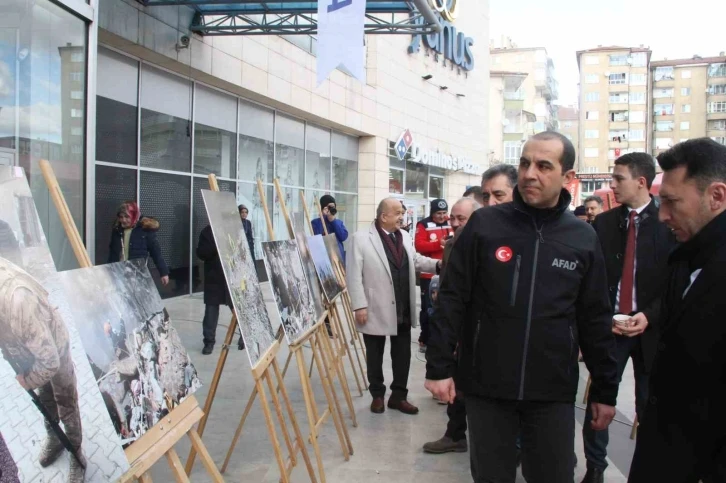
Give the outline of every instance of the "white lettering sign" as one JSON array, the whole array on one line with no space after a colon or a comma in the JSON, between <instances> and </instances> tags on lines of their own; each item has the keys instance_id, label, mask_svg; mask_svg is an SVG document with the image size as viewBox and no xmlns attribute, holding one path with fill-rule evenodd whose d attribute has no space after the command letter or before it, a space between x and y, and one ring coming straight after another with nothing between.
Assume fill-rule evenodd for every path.
<instances>
[{"instance_id":1,"label":"white lettering sign","mask_svg":"<svg viewBox=\"0 0 726 483\"><path fill-rule=\"evenodd\" d=\"M410 149L410 153L413 161L426 165L436 167L450 171L461 171L468 174L475 175L481 175L483 171L480 166L472 162L470 158L466 157L460 157L443 153L438 150L430 150L414 142Z\"/></svg>"}]
</instances>

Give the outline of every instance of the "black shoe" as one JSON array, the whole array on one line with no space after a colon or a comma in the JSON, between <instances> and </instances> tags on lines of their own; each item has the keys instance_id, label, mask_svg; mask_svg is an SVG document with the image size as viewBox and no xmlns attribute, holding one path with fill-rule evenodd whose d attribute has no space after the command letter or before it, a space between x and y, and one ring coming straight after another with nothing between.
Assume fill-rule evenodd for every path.
<instances>
[{"instance_id":1,"label":"black shoe","mask_svg":"<svg viewBox=\"0 0 726 483\"><path fill-rule=\"evenodd\" d=\"M581 483L604 483L604 470L597 468L588 468L586 473Z\"/></svg>"},{"instance_id":2,"label":"black shoe","mask_svg":"<svg viewBox=\"0 0 726 483\"><path fill-rule=\"evenodd\" d=\"M214 348L214 344L210 343L205 343L201 354L206 355L212 354Z\"/></svg>"},{"instance_id":3,"label":"black shoe","mask_svg":"<svg viewBox=\"0 0 726 483\"><path fill-rule=\"evenodd\" d=\"M238 343L238 350L240 350L240 351L245 349L245 344L241 337Z\"/></svg>"}]
</instances>

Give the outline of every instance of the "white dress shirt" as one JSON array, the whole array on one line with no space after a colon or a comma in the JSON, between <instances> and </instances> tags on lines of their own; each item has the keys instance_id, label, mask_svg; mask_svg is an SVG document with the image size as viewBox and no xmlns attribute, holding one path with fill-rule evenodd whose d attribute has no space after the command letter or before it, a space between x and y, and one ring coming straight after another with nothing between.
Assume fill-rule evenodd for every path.
<instances>
[{"instance_id":1,"label":"white dress shirt","mask_svg":"<svg viewBox=\"0 0 726 483\"><path fill-rule=\"evenodd\" d=\"M701 273L702 269L696 269L690 276L690 283L683 293L682 298L685 298L690 289L693 285L693 284L699 275Z\"/></svg>"},{"instance_id":2,"label":"white dress shirt","mask_svg":"<svg viewBox=\"0 0 726 483\"><path fill-rule=\"evenodd\" d=\"M637 266L637 238L639 229L640 215L642 212L652 201L651 199L649 202L639 208L633 209L628 207L628 218L626 222L626 229L629 229L629 217L631 212L634 211L638 214L634 219L636 224L636 246L635 250L633 284L632 305L633 313L637 313L637 298L636 294ZM619 313L620 287L621 282L619 280L615 305L615 313Z\"/></svg>"}]
</instances>

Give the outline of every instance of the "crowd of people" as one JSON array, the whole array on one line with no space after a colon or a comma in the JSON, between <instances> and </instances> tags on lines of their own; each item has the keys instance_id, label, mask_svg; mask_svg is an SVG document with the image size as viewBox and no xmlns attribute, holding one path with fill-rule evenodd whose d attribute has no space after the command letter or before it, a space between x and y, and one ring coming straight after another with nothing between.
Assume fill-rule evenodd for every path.
<instances>
[{"instance_id":1,"label":"crowd of people","mask_svg":"<svg viewBox=\"0 0 726 483\"><path fill-rule=\"evenodd\" d=\"M528 482L572 482L574 478L575 410L580 353L592 380L582 434L588 468L582 483L602 482L607 464L608 427L614 417L619 385L628 360L633 360L638 436L628 481L726 482L726 423L719 417L726 389L726 326L720 317L720 297L726 285L726 147L706 138L686 141L657 156L664 174L658 198L650 195L657 162L646 153L628 153L615 161L611 185L618 207L603 213L601 198L591 196L573 214L567 185L574 179L575 149L567 138L553 131L532 136L523 148L518 168L500 165L484 172L481 190L471 190L449 210L445 200L433 200L429 216L416 226L415 244L402 228L405 208L395 197L381 200L373 224L351 236L347 267L347 280L358 330L364 334L372 413L383 413L386 406L382 361L386 337L390 337L393 377L387 407L410 415L419 410L406 400L410 362L411 329L421 320L420 350L426 353L426 388L440 401L447 403L448 425L442 439L424 444L425 453L470 452L472 477L475 482L514 482L521 457L522 473ZM415 314L415 272L421 272L421 313Z\"/></svg>"}]
</instances>

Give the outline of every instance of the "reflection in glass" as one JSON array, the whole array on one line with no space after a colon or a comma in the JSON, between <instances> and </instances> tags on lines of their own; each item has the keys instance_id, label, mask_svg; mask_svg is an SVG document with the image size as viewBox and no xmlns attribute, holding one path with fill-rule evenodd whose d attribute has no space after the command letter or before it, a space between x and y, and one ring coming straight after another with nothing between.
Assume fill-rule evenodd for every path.
<instances>
[{"instance_id":1,"label":"reflection in glass","mask_svg":"<svg viewBox=\"0 0 726 483\"><path fill-rule=\"evenodd\" d=\"M142 215L155 218L161 224L156 235L161 248L162 255L170 270L170 282L165 288L158 283L158 271L150 258L149 267L162 297L163 298L185 295L189 293L189 275L190 253L189 239L190 233L190 197L191 177L152 172L140 172L140 197L139 204Z\"/></svg>"},{"instance_id":2,"label":"reflection in glass","mask_svg":"<svg viewBox=\"0 0 726 483\"><path fill-rule=\"evenodd\" d=\"M331 165L330 150L331 136L329 130L308 125L306 132L306 147L307 151L306 166L306 187L318 190L330 191L330 181Z\"/></svg>"},{"instance_id":3,"label":"reflection in glass","mask_svg":"<svg viewBox=\"0 0 726 483\"><path fill-rule=\"evenodd\" d=\"M338 191L358 192L358 138L334 132L332 139L333 167L334 173L333 190Z\"/></svg>"},{"instance_id":4,"label":"reflection in glass","mask_svg":"<svg viewBox=\"0 0 726 483\"><path fill-rule=\"evenodd\" d=\"M357 230L357 195L344 194L340 193L332 193L336 201L336 207L338 211L337 215L338 219L342 220L347 229L351 235Z\"/></svg>"},{"instance_id":5,"label":"reflection in glass","mask_svg":"<svg viewBox=\"0 0 726 483\"><path fill-rule=\"evenodd\" d=\"M304 160L304 135L305 127L303 123L299 121L278 114L275 119L276 133L275 141L276 157L276 175L280 180L282 185L303 187L305 169Z\"/></svg>"},{"instance_id":6,"label":"reflection in glass","mask_svg":"<svg viewBox=\"0 0 726 483\"><path fill-rule=\"evenodd\" d=\"M403 194L403 182L404 174L403 170L389 168L389 192L393 194Z\"/></svg>"},{"instance_id":7,"label":"reflection in glass","mask_svg":"<svg viewBox=\"0 0 726 483\"><path fill-rule=\"evenodd\" d=\"M192 258L192 293L202 292L204 288L204 274L203 263L196 255L196 250L201 232L209 223L208 217L201 190L209 190L209 182L207 178L197 177L193 177L193 198L192 231L192 253L194 254ZM236 186L234 182L217 179L220 191L236 193Z\"/></svg>"},{"instance_id":8,"label":"reflection in glass","mask_svg":"<svg viewBox=\"0 0 726 483\"><path fill-rule=\"evenodd\" d=\"M84 203L85 102L86 42L86 26L84 22L66 11L46 0L27 2L12 0L2 4L3 21L0 33L0 163L22 166L26 172L45 234L57 268L63 270L78 266L56 210L51 201L38 164L39 159L46 159L51 162L79 233L84 234Z\"/></svg>"},{"instance_id":9,"label":"reflection in glass","mask_svg":"<svg viewBox=\"0 0 726 483\"><path fill-rule=\"evenodd\" d=\"M270 240L268 233L266 222L261 200L255 183L247 183L241 182L237 184L237 203L245 205L249 210L248 220L251 222L255 241L255 258L262 261L262 251L261 242ZM269 212L272 216L273 210L273 192L274 188L271 186L265 186L265 196ZM259 270L261 262L257 264Z\"/></svg>"},{"instance_id":10,"label":"reflection in glass","mask_svg":"<svg viewBox=\"0 0 726 483\"><path fill-rule=\"evenodd\" d=\"M291 239L288 226L281 209L281 204L278 199L276 192L275 197L273 216L273 224L276 237L277 240L284 240ZM281 187L286 209L291 222L294 213L302 212L302 208L300 198L300 189Z\"/></svg>"},{"instance_id":11,"label":"reflection in glass","mask_svg":"<svg viewBox=\"0 0 726 483\"><path fill-rule=\"evenodd\" d=\"M136 200L136 188L137 170L96 165L95 204L95 264L98 265L107 263L111 238L111 229L116 219L118 207L125 201Z\"/></svg>"},{"instance_id":12,"label":"reflection in glass","mask_svg":"<svg viewBox=\"0 0 726 483\"><path fill-rule=\"evenodd\" d=\"M254 181L260 179L264 182L272 182L274 174L274 147L273 143L274 119L273 111L240 101L239 110L239 179Z\"/></svg>"},{"instance_id":13,"label":"reflection in glass","mask_svg":"<svg viewBox=\"0 0 726 483\"><path fill-rule=\"evenodd\" d=\"M426 190L428 182L428 171L426 166L420 164L408 162L407 161L406 166L405 193L407 197L414 198L427 198L428 196Z\"/></svg>"},{"instance_id":14,"label":"reflection in glass","mask_svg":"<svg viewBox=\"0 0 726 483\"><path fill-rule=\"evenodd\" d=\"M158 70L143 64L141 78L141 148L140 165L146 167L190 173L191 163L191 128L190 124L191 90L191 82Z\"/></svg>"},{"instance_id":15,"label":"reflection in glass","mask_svg":"<svg viewBox=\"0 0 726 483\"><path fill-rule=\"evenodd\" d=\"M428 198L443 198L443 178L431 176L429 179L429 189Z\"/></svg>"}]
</instances>

